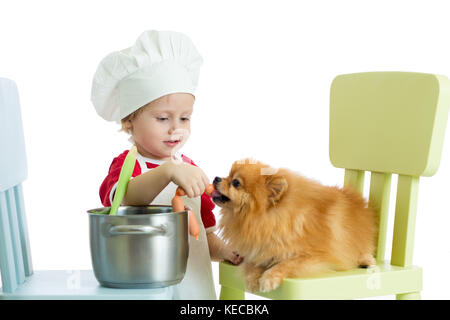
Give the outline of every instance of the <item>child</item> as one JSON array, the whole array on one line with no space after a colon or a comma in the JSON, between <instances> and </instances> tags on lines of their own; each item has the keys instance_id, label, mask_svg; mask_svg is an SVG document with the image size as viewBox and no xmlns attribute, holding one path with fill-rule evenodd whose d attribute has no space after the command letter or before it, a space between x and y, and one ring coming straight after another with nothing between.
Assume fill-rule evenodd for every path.
<instances>
[{"instance_id":1,"label":"child","mask_svg":"<svg viewBox=\"0 0 450 320\"><path fill-rule=\"evenodd\" d=\"M108 55L101 62L94 77L91 98L98 114L107 120L121 122L123 131L129 133L138 151L136 165L122 204L127 205L146 205L151 204L170 205L177 187L182 187L188 195L182 199L193 210L201 227L201 231L197 241L190 239L188 264L184 279L174 287L174 298L179 299L216 299L212 276L211 261L227 259L236 264L241 262L242 258L225 245L214 233L215 228L214 205L210 198L204 191L209 182L204 172L191 160L178 151L186 143L190 132L190 119L193 109L195 88L197 84L202 59L190 39L182 33L163 31L146 31L139 37L134 46ZM100 188L100 197L104 206L111 206L121 168L128 150L113 159L108 174Z\"/></svg>"}]
</instances>

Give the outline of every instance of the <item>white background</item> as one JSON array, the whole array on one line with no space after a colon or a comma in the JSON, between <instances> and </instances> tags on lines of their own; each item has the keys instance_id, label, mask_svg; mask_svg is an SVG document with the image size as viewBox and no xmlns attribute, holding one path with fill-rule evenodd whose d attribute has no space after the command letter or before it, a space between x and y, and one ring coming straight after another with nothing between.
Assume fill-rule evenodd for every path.
<instances>
[{"instance_id":1,"label":"white background","mask_svg":"<svg viewBox=\"0 0 450 320\"><path fill-rule=\"evenodd\" d=\"M148 29L181 31L190 36L204 59L195 103L191 137L182 151L196 162L212 180L216 176L225 176L234 160L252 156L276 167L287 167L329 185L343 185L343 170L332 167L328 157L329 88L334 77L339 74L368 71L411 71L450 75L449 12L441 1L177 1L2 1L0 5L0 76L15 80L19 88L27 149L29 176L24 189L34 269L91 269L87 210L101 206L98 191L112 159L130 146L125 135L116 124L106 122L96 114L90 102L91 79L99 62L107 53L131 46L140 33ZM423 299L448 299L450 252L450 211L448 185L450 174L450 137L447 129L440 169L433 178L421 178L416 228L414 263L424 268ZM218 290L217 263L213 263L215 282ZM388 228L392 232L393 214ZM395 185L390 198L395 199Z\"/></svg>"}]
</instances>

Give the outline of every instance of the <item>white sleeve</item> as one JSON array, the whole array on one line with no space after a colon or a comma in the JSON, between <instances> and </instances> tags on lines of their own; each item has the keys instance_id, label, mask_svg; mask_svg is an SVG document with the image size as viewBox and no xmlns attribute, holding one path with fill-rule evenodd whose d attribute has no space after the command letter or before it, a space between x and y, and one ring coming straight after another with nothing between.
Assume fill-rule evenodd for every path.
<instances>
[{"instance_id":1,"label":"white sleeve","mask_svg":"<svg viewBox=\"0 0 450 320\"><path fill-rule=\"evenodd\" d=\"M118 180L113 186L111 189L109 196L109 199L112 207L115 192L118 184Z\"/></svg>"},{"instance_id":2,"label":"white sleeve","mask_svg":"<svg viewBox=\"0 0 450 320\"><path fill-rule=\"evenodd\" d=\"M112 207L112 205L113 201L115 192L117 188L118 182L118 180L113 186L111 189L109 196L109 199ZM131 180L135 177L131 177L130 180Z\"/></svg>"}]
</instances>

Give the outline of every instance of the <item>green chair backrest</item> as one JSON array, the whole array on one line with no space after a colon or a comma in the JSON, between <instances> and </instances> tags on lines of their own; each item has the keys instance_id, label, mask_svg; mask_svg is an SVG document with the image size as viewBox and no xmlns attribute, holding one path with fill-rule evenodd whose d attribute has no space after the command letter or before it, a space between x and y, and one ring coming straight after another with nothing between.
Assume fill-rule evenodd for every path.
<instances>
[{"instance_id":1,"label":"green chair backrest","mask_svg":"<svg viewBox=\"0 0 450 320\"><path fill-rule=\"evenodd\" d=\"M331 86L330 101L330 139L329 152L331 163L336 167L345 169L344 185L353 187L363 193L364 177L365 170L371 172L369 203L379 214L379 230L376 257L378 261L384 261L391 178L392 174L398 174L397 196L391 259L393 265L408 266L412 264L415 219L419 176L433 176L438 169L441 156L450 102L450 81L446 77L432 74L401 72L369 72L336 76Z\"/></svg>"}]
</instances>

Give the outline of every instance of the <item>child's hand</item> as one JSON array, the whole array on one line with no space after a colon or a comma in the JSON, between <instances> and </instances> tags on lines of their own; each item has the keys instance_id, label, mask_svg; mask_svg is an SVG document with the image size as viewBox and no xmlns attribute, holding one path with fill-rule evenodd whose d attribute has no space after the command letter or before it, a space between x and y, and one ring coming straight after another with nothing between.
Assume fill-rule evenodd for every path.
<instances>
[{"instance_id":1,"label":"child's hand","mask_svg":"<svg viewBox=\"0 0 450 320\"><path fill-rule=\"evenodd\" d=\"M225 242L212 232L207 234L208 243L210 254L211 260L214 261L225 261L223 260L229 261L235 265L239 265L243 261L243 257L240 256L237 252L232 250Z\"/></svg>"},{"instance_id":2,"label":"child's hand","mask_svg":"<svg viewBox=\"0 0 450 320\"><path fill-rule=\"evenodd\" d=\"M186 193L189 198L200 196L205 192L205 189L210 183L205 173L199 168L190 164L182 162L177 162L172 160L166 161L168 175L171 181L182 188Z\"/></svg>"}]
</instances>

